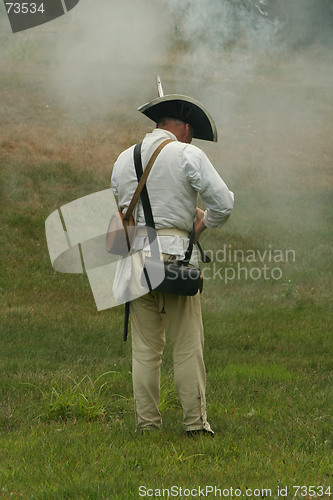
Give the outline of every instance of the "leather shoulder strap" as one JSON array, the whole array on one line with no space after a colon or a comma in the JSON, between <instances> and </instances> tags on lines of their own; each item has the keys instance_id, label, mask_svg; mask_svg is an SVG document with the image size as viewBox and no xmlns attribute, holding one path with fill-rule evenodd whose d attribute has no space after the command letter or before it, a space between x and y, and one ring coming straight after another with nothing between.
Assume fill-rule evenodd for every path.
<instances>
[{"instance_id":1,"label":"leather shoulder strap","mask_svg":"<svg viewBox=\"0 0 333 500\"><path fill-rule=\"evenodd\" d=\"M143 172L138 183L138 185L135 191L126 213L123 219L128 221L137 203L140 196L142 190L145 184L151 169L157 157L161 151L168 143L173 142L172 138L164 141L158 146L149 160L146 167ZM141 165L141 169L142 171L141 154L141 148L142 142L141 144L136 145L134 151L134 155L137 155L137 161L140 161Z\"/></svg>"},{"instance_id":2,"label":"leather shoulder strap","mask_svg":"<svg viewBox=\"0 0 333 500\"><path fill-rule=\"evenodd\" d=\"M153 228L155 228L155 226L152 212L148 193L146 184L144 185L141 192L141 200L143 208L145 218L146 226ZM140 151L136 145L134 152L134 157L136 173L139 184L144 174L142 168L141 156Z\"/></svg>"}]
</instances>

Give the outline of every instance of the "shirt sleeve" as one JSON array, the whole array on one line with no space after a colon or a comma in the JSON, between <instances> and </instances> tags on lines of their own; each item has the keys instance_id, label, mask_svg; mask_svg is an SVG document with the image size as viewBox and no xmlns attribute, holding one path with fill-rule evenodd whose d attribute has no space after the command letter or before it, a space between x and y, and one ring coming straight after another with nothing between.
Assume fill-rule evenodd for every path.
<instances>
[{"instance_id":1,"label":"shirt sleeve","mask_svg":"<svg viewBox=\"0 0 333 500\"><path fill-rule=\"evenodd\" d=\"M111 187L113 191L115 197L118 199L118 195L119 195L118 191L117 172L117 167L116 169L117 162L116 162L113 167L112 173L111 176Z\"/></svg>"},{"instance_id":2,"label":"shirt sleeve","mask_svg":"<svg viewBox=\"0 0 333 500\"><path fill-rule=\"evenodd\" d=\"M188 181L195 190L199 192L202 199L207 207L205 212L204 221L205 225L209 228L221 226L227 221L233 208L234 202L234 194L228 188L204 152L195 146L190 145L184 148L183 168Z\"/></svg>"}]
</instances>

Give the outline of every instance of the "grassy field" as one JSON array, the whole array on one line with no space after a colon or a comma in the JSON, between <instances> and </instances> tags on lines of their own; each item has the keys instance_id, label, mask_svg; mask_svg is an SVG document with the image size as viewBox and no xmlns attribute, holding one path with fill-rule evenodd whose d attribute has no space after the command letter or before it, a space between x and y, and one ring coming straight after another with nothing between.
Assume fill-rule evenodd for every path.
<instances>
[{"instance_id":1,"label":"grassy field","mask_svg":"<svg viewBox=\"0 0 333 500\"><path fill-rule=\"evenodd\" d=\"M133 117L132 110L142 102L117 107L103 120L75 122L63 107L46 95L44 79L49 63L33 37L13 43L3 35L0 74L1 261L0 412L0 498L59 499L120 499L162 496L162 488L171 489L165 498L195 497L199 487L213 486L225 491L222 497L231 498L231 488L249 498L313 497L313 490L295 488L299 486L314 486L321 499L333 496L332 359L331 176L333 153L331 141L333 100L330 87L310 80L299 86L295 74L289 75L289 61L266 62L246 81L246 95L241 81L224 82L240 91L231 121L224 120L219 147L203 145L237 198L234 214L225 227L203 234L202 245L217 257L204 269L207 277L202 298L205 333L208 415L217 438L189 440L182 437L181 410L173 389L171 351L167 344L164 361L161 403L163 431L147 435L135 434L131 376L131 345L122 341L123 308L97 312L86 276L55 273L50 264L43 226L48 215L64 203L108 187L112 163L123 149L141 138L148 125L139 117ZM316 59L316 71L325 72L325 60ZM307 65L301 55L294 61L298 69ZM177 69L167 62L163 68L171 76Z\"/></svg>"}]
</instances>

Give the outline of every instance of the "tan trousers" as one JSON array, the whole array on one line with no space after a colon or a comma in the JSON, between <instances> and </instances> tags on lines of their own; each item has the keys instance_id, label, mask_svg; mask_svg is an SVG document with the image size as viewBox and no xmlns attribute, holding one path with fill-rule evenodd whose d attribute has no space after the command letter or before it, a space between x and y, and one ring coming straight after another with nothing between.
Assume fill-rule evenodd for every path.
<instances>
[{"instance_id":1,"label":"tan trousers","mask_svg":"<svg viewBox=\"0 0 333 500\"><path fill-rule=\"evenodd\" d=\"M162 423L161 415L158 409L160 394L160 369L165 341L165 331L172 344L175 387L183 409L183 422L186 430L206 429L211 430L207 421L205 392L206 376L203 358L203 329L201 313L200 294L192 297L187 297L162 293L153 291L131 302L132 351L133 361L133 383L137 428L160 428Z\"/></svg>"}]
</instances>

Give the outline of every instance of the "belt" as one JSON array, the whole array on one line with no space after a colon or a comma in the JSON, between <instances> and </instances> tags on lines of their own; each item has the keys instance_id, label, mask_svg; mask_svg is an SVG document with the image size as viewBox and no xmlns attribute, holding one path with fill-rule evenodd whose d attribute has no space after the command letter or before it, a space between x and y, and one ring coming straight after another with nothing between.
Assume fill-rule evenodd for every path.
<instances>
[{"instance_id":1,"label":"belt","mask_svg":"<svg viewBox=\"0 0 333 500\"><path fill-rule=\"evenodd\" d=\"M158 236L179 236L184 238L188 238L189 234L186 230L182 230L177 228L160 228L162 229L157 229L156 232ZM145 226L143 227L137 228L136 235L140 237L140 236L144 237L147 236L147 230Z\"/></svg>"},{"instance_id":2,"label":"belt","mask_svg":"<svg viewBox=\"0 0 333 500\"><path fill-rule=\"evenodd\" d=\"M159 236L178 236L186 238L190 237L188 231L179 229L177 228L160 228L162 229L157 229L156 231Z\"/></svg>"}]
</instances>

